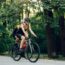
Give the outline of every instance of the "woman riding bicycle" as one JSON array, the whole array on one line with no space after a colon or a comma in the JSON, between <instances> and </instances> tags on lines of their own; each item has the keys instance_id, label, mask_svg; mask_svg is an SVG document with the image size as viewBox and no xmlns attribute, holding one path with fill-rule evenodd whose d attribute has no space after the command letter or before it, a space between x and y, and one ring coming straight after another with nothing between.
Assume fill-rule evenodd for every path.
<instances>
[{"instance_id":1,"label":"woman riding bicycle","mask_svg":"<svg viewBox=\"0 0 65 65\"><path fill-rule=\"evenodd\" d=\"M13 36L15 37L16 41L20 40L20 47L19 51L21 51L22 53L23 49L23 44L25 43L26 39L26 37L27 39L29 35L28 31L30 31L30 32L33 36L37 37L35 33L33 31L31 27L31 24L28 22L30 21L29 18L25 18L22 22L21 20L21 24L17 25L17 27L13 32Z\"/></svg>"}]
</instances>

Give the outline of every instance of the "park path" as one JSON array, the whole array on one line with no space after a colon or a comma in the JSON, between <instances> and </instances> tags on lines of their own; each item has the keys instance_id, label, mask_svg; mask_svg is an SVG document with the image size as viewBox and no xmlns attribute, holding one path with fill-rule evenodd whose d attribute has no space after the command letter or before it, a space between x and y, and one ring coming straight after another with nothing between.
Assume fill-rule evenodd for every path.
<instances>
[{"instance_id":1,"label":"park path","mask_svg":"<svg viewBox=\"0 0 65 65\"><path fill-rule=\"evenodd\" d=\"M36 63L32 63L27 60L23 58L20 58L22 59L18 61L14 61L11 57L5 56L0 56L0 65L65 65L65 61L55 60L42 59L39 59Z\"/></svg>"}]
</instances>

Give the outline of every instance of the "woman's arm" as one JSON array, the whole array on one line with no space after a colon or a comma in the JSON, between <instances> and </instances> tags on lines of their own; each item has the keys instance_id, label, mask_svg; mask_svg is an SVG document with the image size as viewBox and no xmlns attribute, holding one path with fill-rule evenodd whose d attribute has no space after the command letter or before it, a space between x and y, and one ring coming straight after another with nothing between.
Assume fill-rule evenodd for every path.
<instances>
[{"instance_id":1,"label":"woman's arm","mask_svg":"<svg viewBox=\"0 0 65 65\"><path fill-rule=\"evenodd\" d=\"M31 24L29 24L29 30L33 36L37 37L37 36L33 31L31 27Z\"/></svg>"},{"instance_id":2,"label":"woman's arm","mask_svg":"<svg viewBox=\"0 0 65 65\"><path fill-rule=\"evenodd\" d=\"M28 32L26 31L25 30L22 24L21 26L22 30L26 38L27 37L28 39Z\"/></svg>"}]
</instances>

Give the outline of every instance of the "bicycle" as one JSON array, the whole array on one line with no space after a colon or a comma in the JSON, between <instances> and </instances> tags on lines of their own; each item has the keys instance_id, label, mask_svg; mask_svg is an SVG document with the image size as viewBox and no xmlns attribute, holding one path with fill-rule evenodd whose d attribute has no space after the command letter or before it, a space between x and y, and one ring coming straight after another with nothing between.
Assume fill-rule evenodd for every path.
<instances>
[{"instance_id":1,"label":"bicycle","mask_svg":"<svg viewBox=\"0 0 65 65\"><path fill-rule=\"evenodd\" d=\"M24 52L25 58L29 60L30 62L34 62L38 61L38 60L40 56L40 50L39 45L30 38L29 38L25 41L27 42L23 44ZM21 59L22 55L23 54L18 54L19 50L19 45L20 44L16 43L14 44L13 45L11 49L10 48L11 53L11 57L16 61L19 61Z\"/></svg>"}]
</instances>

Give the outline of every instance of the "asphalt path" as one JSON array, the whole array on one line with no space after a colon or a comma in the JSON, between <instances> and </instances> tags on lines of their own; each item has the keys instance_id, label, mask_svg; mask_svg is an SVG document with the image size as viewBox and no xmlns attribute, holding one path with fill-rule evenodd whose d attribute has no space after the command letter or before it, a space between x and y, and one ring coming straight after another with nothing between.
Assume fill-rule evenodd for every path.
<instances>
[{"instance_id":1,"label":"asphalt path","mask_svg":"<svg viewBox=\"0 0 65 65\"><path fill-rule=\"evenodd\" d=\"M18 61L14 61L11 57L5 56L0 56L0 65L65 65L65 61L58 60L54 60L44 59L39 59L36 63L32 63L24 58L20 58L22 59Z\"/></svg>"}]
</instances>

